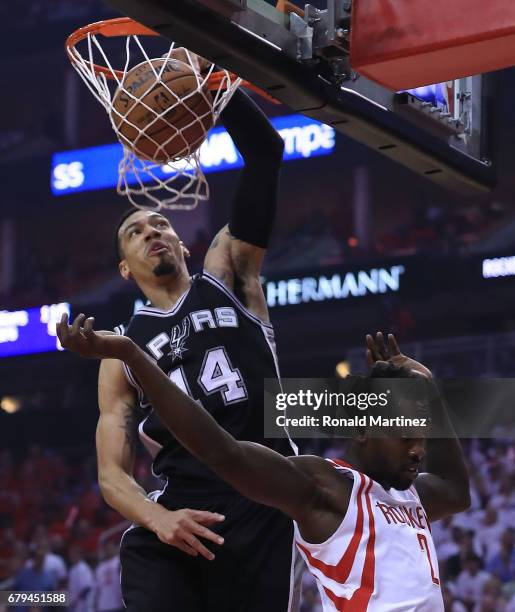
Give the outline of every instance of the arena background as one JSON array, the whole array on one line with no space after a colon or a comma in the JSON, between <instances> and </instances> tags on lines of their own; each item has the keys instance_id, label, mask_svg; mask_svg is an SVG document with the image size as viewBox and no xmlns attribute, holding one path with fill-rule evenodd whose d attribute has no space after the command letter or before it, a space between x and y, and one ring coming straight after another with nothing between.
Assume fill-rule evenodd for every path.
<instances>
[{"instance_id":1,"label":"arena background","mask_svg":"<svg viewBox=\"0 0 515 612\"><path fill-rule=\"evenodd\" d=\"M51 566L60 586L75 591L91 586L89 602L72 610L105 610L102 597L117 597L116 549L108 543L118 541L126 523L100 497L96 478L94 431L97 417L96 380L98 365L56 350L53 323L62 309L96 315L98 326L108 328L128 319L142 296L119 278L113 258L112 228L127 204L111 188L59 195L59 184L74 182L73 172L57 173L55 153L114 143L114 137L105 114L72 71L63 52L63 40L75 27L113 15L102 3L92 0L78 4L59 0L20 0L0 5L3 94L0 99L0 433L0 591L14 584L19 571L37 555L51 555ZM443 377L512 377L515 370L515 175L513 171L515 132L515 70L499 71L488 126L499 174L499 186L489 195L464 199L441 190L338 134L333 145L313 152L298 140L292 145L300 158L284 164L278 218L264 270L264 283L276 332L281 369L284 376L329 376L361 367L357 351L366 332L394 331L403 348ZM464 441L472 479L472 509L433 527L448 611L515 611L515 447L512 429L500 430L496 439ZM172 218L191 250L191 272L198 271L211 236L226 220L236 173L229 170L209 174L213 197L192 213L175 213ZM303 612L320 610L314 583L306 576L303 591ZM143 451L137 465L138 480L149 490L157 488ZM302 449L334 457L341 449L311 442ZM265 106L272 115L290 115L288 108Z\"/></svg>"}]
</instances>

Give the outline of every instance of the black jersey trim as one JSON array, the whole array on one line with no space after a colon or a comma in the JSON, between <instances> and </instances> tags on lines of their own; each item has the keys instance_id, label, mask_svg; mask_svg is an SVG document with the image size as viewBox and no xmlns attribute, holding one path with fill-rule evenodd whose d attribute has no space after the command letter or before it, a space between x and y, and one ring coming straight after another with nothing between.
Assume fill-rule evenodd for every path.
<instances>
[{"instance_id":1,"label":"black jersey trim","mask_svg":"<svg viewBox=\"0 0 515 612\"><path fill-rule=\"evenodd\" d=\"M272 323L264 321L249 311L236 295L222 283L208 272L204 270L202 274L202 278L204 278L213 285L225 293L238 307L247 317L257 324L268 328L273 329Z\"/></svg>"},{"instance_id":2,"label":"black jersey trim","mask_svg":"<svg viewBox=\"0 0 515 612\"><path fill-rule=\"evenodd\" d=\"M181 306L189 294L193 285L192 279L190 277L190 286L178 299L172 307L172 308L168 310L164 310L149 306L145 306L139 309L133 316L137 316L142 314L159 317L167 317L176 313L176 312Z\"/></svg>"}]
</instances>

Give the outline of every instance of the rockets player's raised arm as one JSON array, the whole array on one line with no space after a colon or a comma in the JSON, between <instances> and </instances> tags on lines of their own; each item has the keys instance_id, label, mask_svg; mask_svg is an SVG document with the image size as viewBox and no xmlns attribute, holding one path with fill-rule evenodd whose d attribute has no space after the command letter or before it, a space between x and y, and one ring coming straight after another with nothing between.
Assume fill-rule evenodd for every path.
<instances>
[{"instance_id":1,"label":"rockets player's raised arm","mask_svg":"<svg viewBox=\"0 0 515 612\"><path fill-rule=\"evenodd\" d=\"M452 424L449 418L443 398L437 396L431 403L430 409L431 413L432 426L441 436L431 437L426 442L426 472L419 475L415 482L415 487L430 521L435 521L454 513L465 511L470 505L470 489L468 472L460 443L454 432Z\"/></svg>"},{"instance_id":2,"label":"rockets player's raised arm","mask_svg":"<svg viewBox=\"0 0 515 612\"><path fill-rule=\"evenodd\" d=\"M346 512L352 487L347 479L339 477L324 459L317 457L297 457L287 458L258 443L239 441L221 427L205 409L176 386L140 348L134 344L127 348L123 358L134 372L161 421L183 445L190 452L243 495L257 502L278 508L297 521L304 537L314 542L321 542L334 533Z\"/></svg>"},{"instance_id":3,"label":"rockets player's raised arm","mask_svg":"<svg viewBox=\"0 0 515 612\"><path fill-rule=\"evenodd\" d=\"M181 390L145 354L140 348L133 344L124 358L139 382L162 423L168 428L184 447L219 476L245 496L259 502L279 508L299 521L316 502L318 492L312 477L291 460L259 444L238 441L218 424L214 418L199 404Z\"/></svg>"},{"instance_id":4,"label":"rockets player's raised arm","mask_svg":"<svg viewBox=\"0 0 515 612\"><path fill-rule=\"evenodd\" d=\"M335 477L335 471L323 459L315 457L287 458L259 444L238 441L221 427L204 408L182 391L130 338L109 333L92 331L93 319L87 319L81 329L84 316L80 315L71 327L66 324L66 314L56 330L63 347L76 352L85 357L125 361L138 380L161 421L192 454L244 495L256 501L279 508L298 522L304 536L322 541L334 532L346 512L351 490L345 479ZM118 450L108 449L110 427L122 428L123 412L120 404L113 415L112 403L117 401L119 390L112 381L113 368L104 365L100 380L103 388L103 411L111 415L109 427L106 421L101 425L99 461L104 470L103 489L108 490L108 503L114 500L116 506L130 518L138 513L144 518L146 514L145 500L129 473L130 452L119 433L114 445ZM112 482L115 475L120 477L122 484ZM112 472L106 477L105 470Z\"/></svg>"}]
</instances>

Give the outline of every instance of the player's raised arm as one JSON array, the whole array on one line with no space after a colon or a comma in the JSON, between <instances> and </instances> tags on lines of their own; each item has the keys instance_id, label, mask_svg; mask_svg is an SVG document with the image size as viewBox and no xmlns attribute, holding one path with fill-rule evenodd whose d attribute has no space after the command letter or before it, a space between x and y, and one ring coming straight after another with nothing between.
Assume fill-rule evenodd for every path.
<instances>
[{"instance_id":1,"label":"player's raised arm","mask_svg":"<svg viewBox=\"0 0 515 612\"><path fill-rule=\"evenodd\" d=\"M238 441L222 428L218 424L204 408L179 389L157 366L148 356L127 337L93 331L93 319L87 319L81 329L84 316L80 315L72 326L68 326L65 314L58 328L58 336L63 346L85 357L119 359L125 361L137 378L162 422L191 453L242 494L258 502L279 508L300 522L304 522L306 517L319 502L320 493L308 472L300 467L298 463L258 444ZM141 507L144 502L138 500L135 490L131 497ZM124 506L130 502L128 494ZM121 500L123 494L119 493L116 497ZM143 509L137 514L144 515ZM123 476L121 469L118 476Z\"/></svg>"},{"instance_id":2,"label":"player's raised arm","mask_svg":"<svg viewBox=\"0 0 515 612\"><path fill-rule=\"evenodd\" d=\"M247 307L263 319L267 319L266 305L259 281L259 274L274 222L277 204L277 193L284 146L283 141L265 115L243 91L237 90L221 115L223 122L244 160L244 166L239 177L229 222L215 237L205 259L205 270L220 279L230 288L237 291Z\"/></svg>"},{"instance_id":3,"label":"player's raised arm","mask_svg":"<svg viewBox=\"0 0 515 612\"><path fill-rule=\"evenodd\" d=\"M470 490L468 473L460 443L455 434L442 398L438 396L431 401L431 414L432 428L440 432L448 432L450 437L431 437L426 442L426 472L419 475L415 481L415 487L430 521L435 521L448 515L466 510L470 504ZM399 367L403 367L414 371L427 378L432 378L431 371L422 364L402 354L393 335L389 334L385 345L383 334L378 332L374 338L370 335L366 336L367 360L370 365L378 361L388 361Z\"/></svg>"}]
</instances>

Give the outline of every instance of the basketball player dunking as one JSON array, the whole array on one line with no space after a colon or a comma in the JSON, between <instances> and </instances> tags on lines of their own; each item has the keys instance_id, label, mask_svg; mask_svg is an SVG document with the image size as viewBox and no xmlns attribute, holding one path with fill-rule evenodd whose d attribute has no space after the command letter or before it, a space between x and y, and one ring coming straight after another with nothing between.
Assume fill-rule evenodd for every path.
<instances>
[{"instance_id":1,"label":"basketball player dunking","mask_svg":"<svg viewBox=\"0 0 515 612\"><path fill-rule=\"evenodd\" d=\"M86 357L115 357L126 362L145 390L162 421L193 454L243 494L258 502L268 504L282 510L294 519L296 543L317 581L325 612L444 612L436 556L429 523L452 513L463 511L470 503L468 475L458 439L388 438L368 438L364 435L352 440L344 461L332 461L312 456L285 457L259 444L238 441L220 427L212 417L158 369L132 341L107 332L93 332L93 319L85 320L82 314L70 328L65 315L57 331L64 346ZM367 336L367 356L372 369L370 376L432 376L423 365L401 354L394 337L389 335L387 348L381 333L374 338ZM433 398L430 416L434 425L452 432L443 402ZM419 467L426 452L427 472L419 474Z\"/></svg>"},{"instance_id":2,"label":"basketball player dunking","mask_svg":"<svg viewBox=\"0 0 515 612\"><path fill-rule=\"evenodd\" d=\"M132 367L108 358L101 363L99 378L100 419L96 430L100 488L106 501L134 524L123 536L121 547L121 583L125 606L132 612L222 612L251 611L287 612L293 609L293 523L280 511L247 500L186 450L176 440L162 423ZM115 232L121 276L134 280L151 304L138 311L122 331L153 359L166 376L207 410L221 427L237 439L248 439L262 443L263 378L278 377L273 333L258 275L274 220L283 142L266 117L241 90L236 92L221 117L244 160L229 224L218 233L206 255L203 273L191 278L185 262L187 251L167 219L159 213L133 209L123 217ZM139 411L139 437L153 457L153 471L167 481L164 490L148 496L132 476L133 436ZM287 455L292 449L281 440L273 448Z\"/></svg>"}]
</instances>

